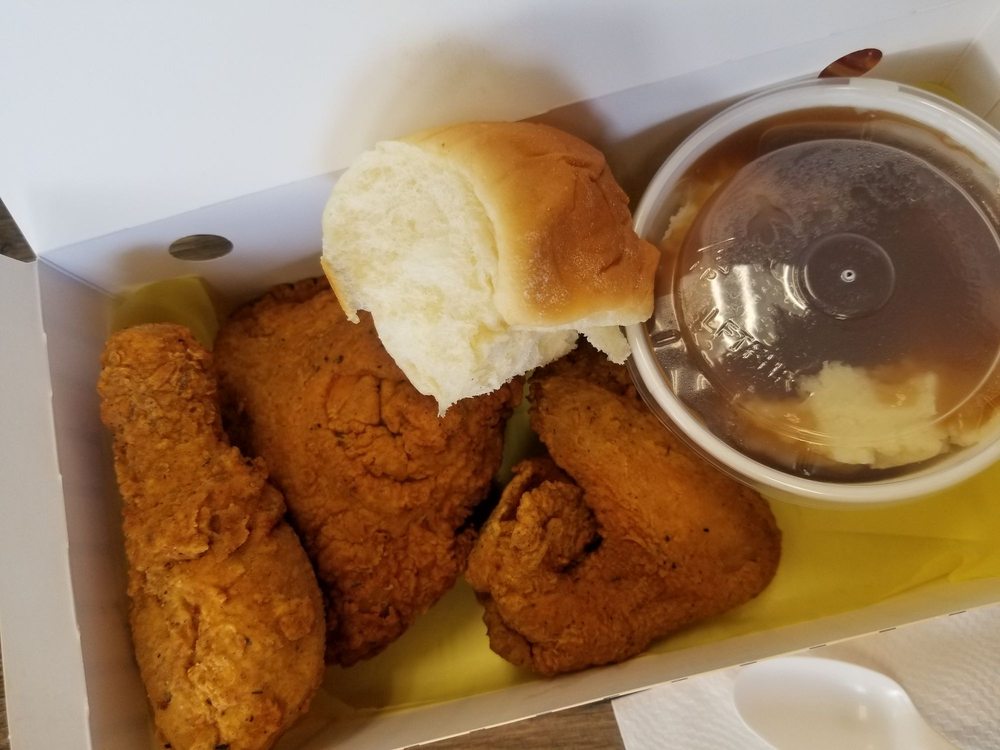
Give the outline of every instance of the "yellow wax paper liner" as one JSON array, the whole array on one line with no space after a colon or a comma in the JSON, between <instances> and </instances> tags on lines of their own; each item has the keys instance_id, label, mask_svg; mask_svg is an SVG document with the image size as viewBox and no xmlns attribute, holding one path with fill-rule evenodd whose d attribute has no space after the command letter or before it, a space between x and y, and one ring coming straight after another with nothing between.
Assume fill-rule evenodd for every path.
<instances>
[{"instance_id":1,"label":"yellow wax paper liner","mask_svg":"<svg viewBox=\"0 0 1000 750\"><path fill-rule=\"evenodd\" d=\"M203 280L193 275L154 282L130 291L119 298L113 310L111 324L113 331L136 325L148 323L174 323L184 325L189 328L200 343L208 349L212 349L219 324L215 305L210 291Z\"/></svg>"},{"instance_id":2,"label":"yellow wax paper liner","mask_svg":"<svg viewBox=\"0 0 1000 750\"><path fill-rule=\"evenodd\" d=\"M655 644L649 651L663 653L857 609L936 582L1000 577L1000 468L1000 464L957 487L921 500L876 509L830 510L807 508L772 500L771 505L783 534L782 560L774 580L758 598L721 616L702 622ZM467 585L460 583L396 642L377 657L347 669L329 668L325 685L326 699L358 708L398 708L491 691L536 678L500 659L489 650L481 609Z\"/></svg>"},{"instance_id":3,"label":"yellow wax paper liner","mask_svg":"<svg viewBox=\"0 0 1000 750\"><path fill-rule=\"evenodd\" d=\"M877 509L857 510L821 510L772 501L771 505L783 534L782 560L774 581L757 599L722 616L697 624L652 646L651 651L661 653L857 609L932 583L1000 577L1000 464L957 487L922 500ZM481 609L468 585L461 581L405 634L377 657L347 669L329 668L313 717L337 715L363 709L394 708L435 702L502 688L536 678L502 660L489 649ZM114 329L146 322L174 322L187 325L204 344L211 346L219 323L209 289L196 276L151 283L121 298L112 319ZM508 435L524 429L524 413ZM519 450L530 450L530 442L519 441Z\"/></svg>"}]
</instances>

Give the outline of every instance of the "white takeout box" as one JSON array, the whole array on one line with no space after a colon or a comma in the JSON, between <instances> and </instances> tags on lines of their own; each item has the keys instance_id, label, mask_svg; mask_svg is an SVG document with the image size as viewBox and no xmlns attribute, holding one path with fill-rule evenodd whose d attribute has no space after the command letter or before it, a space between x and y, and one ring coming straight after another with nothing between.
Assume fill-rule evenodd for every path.
<instances>
[{"instance_id":1,"label":"white takeout box","mask_svg":"<svg viewBox=\"0 0 1000 750\"><path fill-rule=\"evenodd\" d=\"M0 194L41 259L27 264L0 256L0 415L0 633L12 748L141 748L150 745L148 710L129 644L117 497L106 436L99 421L95 383L113 295L138 283L179 275L199 274L233 301L280 282L318 273L319 215L337 171L375 140L459 119L514 119L539 116L602 147L633 200L673 145L719 106L767 84L814 75L831 61L858 48L877 47L886 54L874 74L910 83L936 82L950 87L970 109L1000 127L1000 9L995 0L843 0L835 4L789 0L677 2L464 2L278 3L140 4L103 0L86 4L21 4L6 10L1 35ZM385 748L423 742L635 690L646 686L1000 600L1000 580L931 587L838 616L452 701L329 724L301 747ZM174 239L199 232L229 237L236 249L224 258L199 263L174 259L165 250Z\"/></svg>"}]
</instances>

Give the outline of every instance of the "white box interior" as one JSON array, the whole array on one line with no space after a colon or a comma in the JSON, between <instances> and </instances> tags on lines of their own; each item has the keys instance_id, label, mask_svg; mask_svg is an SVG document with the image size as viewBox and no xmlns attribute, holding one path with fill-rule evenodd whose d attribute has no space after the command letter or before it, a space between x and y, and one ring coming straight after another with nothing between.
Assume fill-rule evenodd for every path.
<instances>
[{"instance_id":1,"label":"white box interior","mask_svg":"<svg viewBox=\"0 0 1000 750\"><path fill-rule=\"evenodd\" d=\"M318 274L319 216L336 174L330 173L150 222L94 239L49 249L39 263L22 264L0 257L0 312L3 316L3 406L0 550L0 629L13 748L72 747L134 748L150 742L148 711L128 640L117 495L95 390L99 354L106 336L112 295L141 282L197 273L233 302L244 299L276 283ZM811 25L796 16L787 28L761 4L755 5L754 40L732 56L719 48L674 59L669 74L625 88L573 104L536 92L526 99L535 110L556 106L537 118L576 133L602 148L633 200L672 147L705 117L744 93L784 80L810 76L841 55L859 48L878 47L886 54L873 75L911 83L935 82L950 87L969 108L1000 127L1000 15L993 0L958 0L954 2L890 2L876 8L849 2L852 15ZM646 687L652 684L1000 600L1000 580L924 589L859 611L702 647L637 658L627 663L407 711L370 715L324 724L321 706L310 719L308 729L282 743L281 748L327 748L349 741L354 748L383 748L414 744ZM200 263L176 260L165 252L171 240L194 233L217 233L232 240L235 250L221 259ZM698 23L715 23L723 5L708 3ZM498 69L491 84L502 87L504 70ZM403 118L399 131L414 124Z\"/></svg>"}]
</instances>

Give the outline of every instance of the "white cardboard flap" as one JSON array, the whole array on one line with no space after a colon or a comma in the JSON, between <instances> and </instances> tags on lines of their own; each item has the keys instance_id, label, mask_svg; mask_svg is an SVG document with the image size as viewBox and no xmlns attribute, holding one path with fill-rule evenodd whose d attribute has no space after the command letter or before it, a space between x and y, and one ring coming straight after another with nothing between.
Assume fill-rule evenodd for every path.
<instances>
[{"instance_id":1,"label":"white cardboard flap","mask_svg":"<svg viewBox=\"0 0 1000 750\"><path fill-rule=\"evenodd\" d=\"M138 4L124 0L97 0L87 3L19 3L7 8L0 33L0 98L11 115L0 120L0 194L37 253L342 168L360 151L380 139L448 121L467 119L520 119L566 104L897 19L911 29L911 42L936 35L936 23L920 24L921 16L945 9L974 36L995 8L991 0L842 0L836 3L769 2L625 0L614 2L499 0L493 2L381 0L355 4L309 0L289 4L255 0Z\"/></svg>"},{"instance_id":2,"label":"white cardboard flap","mask_svg":"<svg viewBox=\"0 0 1000 750\"><path fill-rule=\"evenodd\" d=\"M95 750L131 750L149 743L149 711L143 686L138 676L128 629L124 546L121 531L121 506L114 476L110 437L100 420L97 384L110 311L107 296L51 267L44 260L37 263L48 361L48 379L51 384L51 419L54 425L68 541L72 592L89 709L90 737Z\"/></svg>"},{"instance_id":3,"label":"white cardboard flap","mask_svg":"<svg viewBox=\"0 0 1000 750\"><path fill-rule=\"evenodd\" d=\"M53 428L51 390L40 302L37 263L22 263L0 255L0 397L0 414L4 418L0 438L0 629L7 704L12 746L19 748L89 748L88 707L70 576L66 519Z\"/></svg>"},{"instance_id":4,"label":"white cardboard flap","mask_svg":"<svg viewBox=\"0 0 1000 750\"><path fill-rule=\"evenodd\" d=\"M875 71L881 76L908 83L936 82L953 84L978 114L986 115L996 103L1000 85L996 63L974 42L984 23L998 12L993 0L963 0L920 10L920 14L886 20L767 51L745 59L736 59L561 107L530 117L570 131L605 151L613 171L634 202L660 163L690 130L727 103L751 91L783 81L814 75L831 61L862 46L878 46L886 55ZM339 173L329 173L218 203L49 251L45 257L57 267L113 294L138 284L181 275L199 275L229 300L245 299L273 284L319 274L320 219L323 206ZM209 261L182 261L168 255L167 247L172 241L190 234L219 234L234 242L232 254ZM498 78L493 85L513 97L518 92L509 79ZM399 116L410 116L404 101ZM444 116L436 110L430 118Z\"/></svg>"}]
</instances>

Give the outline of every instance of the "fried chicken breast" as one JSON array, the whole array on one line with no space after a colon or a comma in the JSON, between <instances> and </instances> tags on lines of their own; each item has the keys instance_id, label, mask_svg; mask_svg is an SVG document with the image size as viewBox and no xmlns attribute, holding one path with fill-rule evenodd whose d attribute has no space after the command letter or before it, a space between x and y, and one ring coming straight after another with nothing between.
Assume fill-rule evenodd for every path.
<instances>
[{"instance_id":1,"label":"fried chicken breast","mask_svg":"<svg viewBox=\"0 0 1000 750\"><path fill-rule=\"evenodd\" d=\"M464 567L474 534L467 524L473 509L484 499L501 458L503 425L512 403L520 397L519 385L509 385L490 395L459 401L439 419L435 400L416 391L382 347L369 316L362 313L360 325L348 322L325 278L279 287L238 311L222 326L214 349L227 426L246 452L263 457L288 503L295 524L316 567L331 612L327 659L345 666L378 653L449 589Z\"/></svg>"},{"instance_id":2,"label":"fried chicken breast","mask_svg":"<svg viewBox=\"0 0 1000 750\"><path fill-rule=\"evenodd\" d=\"M183 326L159 324L133 327L113 335L106 344L98 386L102 420L113 433L115 469L122 496L131 626L136 657L160 734L174 750L260 750L271 747L279 735L306 710L323 676L324 621L322 599L311 565L294 531L283 520L285 508L281 495L267 481L263 463L244 459L223 434L210 356Z\"/></svg>"},{"instance_id":3,"label":"fried chicken breast","mask_svg":"<svg viewBox=\"0 0 1000 750\"><path fill-rule=\"evenodd\" d=\"M588 346L584 346L535 374L531 381L532 425L551 456L521 462L470 554L466 576L486 609L484 616L492 649L511 662L547 676L620 661L640 653L653 641L688 624L735 607L757 595L772 579L780 557L780 534L767 504L760 496L701 461L665 429L637 396L624 367L612 364Z\"/></svg>"}]
</instances>

